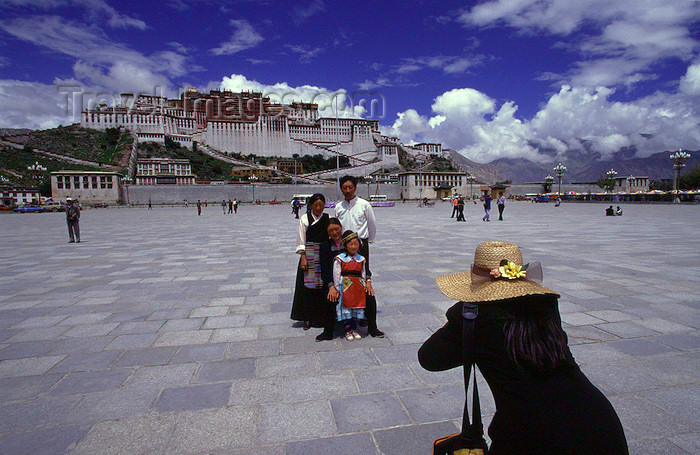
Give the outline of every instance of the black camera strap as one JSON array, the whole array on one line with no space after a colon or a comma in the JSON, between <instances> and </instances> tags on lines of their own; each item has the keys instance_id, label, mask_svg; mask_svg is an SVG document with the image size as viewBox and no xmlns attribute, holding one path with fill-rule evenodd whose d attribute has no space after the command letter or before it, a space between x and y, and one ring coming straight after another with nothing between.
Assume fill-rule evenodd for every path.
<instances>
[{"instance_id":1,"label":"black camera strap","mask_svg":"<svg viewBox=\"0 0 700 455\"><path fill-rule=\"evenodd\" d=\"M473 355L474 351L474 329L475 319L478 313L478 305L470 303L463 303L462 315L463 325L462 335L463 349L463 367L465 391L465 402L462 425L462 437L474 441L483 441L483 429L476 375L476 367ZM469 384L472 370L474 371L472 408L473 417L470 423L468 407Z\"/></svg>"}]
</instances>

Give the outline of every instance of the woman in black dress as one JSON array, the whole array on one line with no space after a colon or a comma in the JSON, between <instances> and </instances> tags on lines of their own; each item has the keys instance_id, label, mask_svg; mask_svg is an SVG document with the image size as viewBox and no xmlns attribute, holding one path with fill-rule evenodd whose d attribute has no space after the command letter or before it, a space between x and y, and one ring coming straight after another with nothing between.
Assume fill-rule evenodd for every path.
<instances>
[{"instance_id":1,"label":"woman in black dress","mask_svg":"<svg viewBox=\"0 0 700 455\"><path fill-rule=\"evenodd\" d=\"M556 293L536 282L542 277L539 262L523 266L521 252L514 243L486 242L477 246L471 271L436 277L438 287L446 296L461 301L447 310L447 324L430 337L419 350L418 357L422 366L429 371L442 371L462 365L462 302L477 303L479 312L474 322L474 360L489 386L495 399L496 411L488 430L492 442L488 455L519 454L577 455L594 454L627 455L628 449L622 425L610 402L586 377L578 367L567 345L567 338L561 326Z\"/></svg>"},{"instance_id":2,"label":"woman in black dress","mask_svg":"<svg viewBox=\"0 0 700 455\"><path fill-rule=\"evenodd\" d=\"M304 322L304 330L314 327L324 327L324 321L321 314L325 301L325 296L321 274L319 253L320 249L320 244L328 238L327 229L329 217L324 211L325 207L325 197L319 192L310 197L307 202L310 209L300 219L296 245L296 251L300 256L296 280L295 290L291 315L291 319Z\"/></svg>"},{"instance_id":3,"label":"woman in black dress","mask_svg":"<svg viewBox=\"0 0 700 455\"><path fill-rule=\"evenodd\" d=\"M332 268L334 258L339 254L345 250L342 240L342 233L343 231L341 223L337 218L330 218L327 229L328 237L320 246L320 257L321 271L325 296L325 300L320 317L324 320L324 331L316 337L316 341L332 340L334 335L337 320L336 311L336 305L338 300L339 294L334 285Z\"/></svg>"}]
</instances>

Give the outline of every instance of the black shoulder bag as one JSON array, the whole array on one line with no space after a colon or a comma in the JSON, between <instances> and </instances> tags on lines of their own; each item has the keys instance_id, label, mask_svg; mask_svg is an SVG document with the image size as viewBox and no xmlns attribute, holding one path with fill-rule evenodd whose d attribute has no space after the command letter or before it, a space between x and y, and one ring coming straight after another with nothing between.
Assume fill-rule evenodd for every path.
<instances>
[{"instance_id":1,"label":"black shoulder bag","mask_svg":"<svg viewBox=\"0 0 700 455\"><path fill-rule=\"evenodd\" d=\"M436 439L433 445L433 455L485 455L488 451L488 447L483 436L483 429L476 376L476 366L473 358L474 336L474 321L478 313L478 306L470 303L463 303L462 314L463 325L462 336L464 365L463 366L465 391L465 404L464 408L461 433L446 436ZM472 370L474 371L472 410L473 417L470 423L468 407L468 388Z\"/></svg>"}]
</instances>

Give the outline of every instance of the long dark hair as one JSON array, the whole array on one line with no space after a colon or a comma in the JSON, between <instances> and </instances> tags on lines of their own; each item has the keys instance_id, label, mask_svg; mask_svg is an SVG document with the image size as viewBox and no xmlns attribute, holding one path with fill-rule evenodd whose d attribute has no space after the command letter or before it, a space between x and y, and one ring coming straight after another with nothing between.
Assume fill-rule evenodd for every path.
<instances>
[{"instance_id":1,"label":"long dark hair","mask_svg":"<svg viewBox=\"0 0 700 455\"><path fill-rule=\"evenodd\" d=\"M555 296L539 296L520 297L514 305L509 305L508 310L513 316L504 322L504 333L507 353L517 368L531 377L540 379L549 376L555 369L575 367L575 363L569 352L566 333L562 329Z\"/></svg>"},{"instance_id":2,"label":"long dark hair","mask_svg":"<svg viewBox=\"0 0 700 455\"><path fill-rule=\"evenodd\" d=\"M309 197L308 197L307 201L308 207L311 207L316 201L320 200L325 203L325 198L323 194L319 193L316 193Z\"/></svg>"}]
</instances>

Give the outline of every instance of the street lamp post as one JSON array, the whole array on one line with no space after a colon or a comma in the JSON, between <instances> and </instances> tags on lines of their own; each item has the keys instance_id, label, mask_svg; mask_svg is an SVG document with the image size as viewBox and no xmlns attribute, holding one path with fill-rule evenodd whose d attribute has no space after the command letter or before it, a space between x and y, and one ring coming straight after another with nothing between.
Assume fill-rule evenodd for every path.
<instances>
[{"instance_id":1,"label":"street lamp post","mask_svg":"<svg viewBox=\"0 0 700 455\"><path fill-rule=\"evenodd\" d=\"M545 193L550 193L551 191L551 185L553 184L554 178L553 176L549 175L548 174L545 178Z\"/></svg>"},{"instance_id":2,"label":"street lamp post","mask_svg":"<svg viewBox=\"0 0 700 455\"><path fill-rule=\"evenodd\" d=\"M258 177L254 174L248 179L251 181L252 189L252 202L254 205L256 201L255 196L255 181L259 180L258 179Z\"/></svg>"},{"instance_id":3,"label":"street lamp post","mask_svg":"<svg viewBox=\"0 0 700 455\"><path fill-rule=\"evenodd\" d=\"M606 174L608 181L608 187L611 194L611 202L613 199L612 192L614 188L615 184L615 177L618 173L613 169L611 168L610 170L606 172Z\"/></svg>"},{"instance_id":4,"label":"street lamp post","mask_svg":"<svg viewBox=\"0 0 700 455\"><path fill-rule=\"evenodd\" d=\"M422 207L423 202L422 195L423 187L422 189L423 184L422 177L422 172L423 162L422 160L419 166L419 206Z\"/></svg>"},{"instance_id":5,"label":"street lamp post","mask_svg":"<svg viewBox=\"0 0 700 455\"><path fill-rule=\"evenodd\" d=\"M632 186L635 179L635 177L631 175L627 177L628 186L627 188L628 192L630 195L630 199L631 201L632 190Z\"/></svg>"},{"instance_id":6,"label":"street lamp post","mask_svg":"<svg viewBox=\"0 0 700 455\"><path fill-rule=\"evenodd\" d=\"M557 174L558 180L558 193L560 200L561 198L561 183L562 175L566 172L567 168L560 163L554 168L553 169L556 174Z\"/></svg>"},{"instance_id":7,"label":"street lamp post","mask_svg":"<svg viewBox=\"0 0 700 455\"><path fill-rule=\"evenodd\" d=\"M678 195L678 189L681 171L684 166L685 168L685 163L689 160L691 156L690 154L679 149L679 151L669 156L671 160L674 164L673 166L674 172L674 193L676 197L673 202L680 202Z\"/></svg>"},{"instance_id":8,"label":"street lamp post","mask_svg":"<svg viewBox=\"0 0 700 455\"><path fill-rule=\"evenodd\" d=\"M297 158L300 156L297 154L293 154L294 164L294 184L295 188L294 189L296 194L297 192Z\"/></svg>"},{"instance_id":9,"label":"street lamp post","mask_svg":"<svg viewBox=\"0 0 700 455\"><path fill-rule=\"evenodd\" d=\"M470 200L474 199L473 198L473 184L475 180L475 178L471 173L467 173L467 174L466 178L470 185Z\"/></svg>"},{"instance_id":10,"label":"street lamp post","mask_svg":"<svg viewBox=\"0 0 700 455\"><path fill-rule=\"evenodd\" d=\"M337 181L336 188L336 200L340 202L341 201L340 194L340 183L339 168L340 170L339 162L340 148L339 150L340 145L339 136L338 99L338 94L336 94L335 98L336 130L336 177Z\"/></svg>"}]
</instances>

